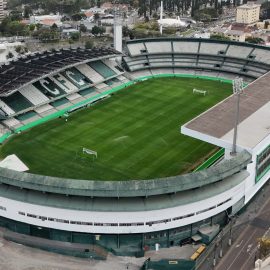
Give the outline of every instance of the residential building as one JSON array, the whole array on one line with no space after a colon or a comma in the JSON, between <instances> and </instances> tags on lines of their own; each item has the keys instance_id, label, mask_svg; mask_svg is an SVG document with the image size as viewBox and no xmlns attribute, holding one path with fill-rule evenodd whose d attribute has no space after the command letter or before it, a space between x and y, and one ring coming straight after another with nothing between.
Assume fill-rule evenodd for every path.
<instances>
[{"instance_id":1,"label":"residential building","mask_svg":"<svg viewBox=\"0 0 270 270\"><path fill-rule=\"evenodd\" d=\"M5 16L5 12L4 11L6 7L7 1L5 0L0 0L0 21L2 21L3 20Z\"/></svg>"},{"instance_id":2,"label":"residential building","mask_svg":"<svg viewBox=\"0 0 270 270\"><path fill-rule=\"evenodd\" d=\"M237 23L251 24L255 23L260 20L259 19L260 9L261 5L260 4L256 4L253 2L247 2L249 3L237 7L236 20Z\"/></svg>"}]
</instances>

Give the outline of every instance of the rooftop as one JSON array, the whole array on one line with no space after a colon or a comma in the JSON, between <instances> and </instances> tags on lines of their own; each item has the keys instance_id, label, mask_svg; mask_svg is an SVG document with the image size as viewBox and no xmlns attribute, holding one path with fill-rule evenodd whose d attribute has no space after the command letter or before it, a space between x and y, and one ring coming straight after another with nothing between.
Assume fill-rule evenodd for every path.
<instances>
[{"instance_id":1,"label":"rooftop","mask_svg":"<svg viewBox=\"0 0 270 270\"><path fill-rule=\"evenodd\" d=\"M88 62L92 60L96 60L102 58L108 58L116 55L120 53L111 48L96 48L89 50L87 49L77 48L75 49L63 49L59 50L38 52L31 54L25 55L4 65L0 66L0 79L1 83L0 88L0 95L8 95L12 93L22 87L52 73L56 73L63 69L65 69L70 66L74 66L83 62Z\"/></svg>"},{"instance_id":2,"label":"rooftop","mask_svg":"<svg viewBox=\"0 0 270 270\"><path fill-rule=\"evenodd\" d=\"M236 8L239 9L247 9L256 8L262 6L260 4L256 4L256 3L249 1L251 2L247 2L247 4L242 5Z\"/></svg>"},{"instance_id":3,"label":"rooftop","mask_svg":"<svg viewBox=\"0 0 270 270\"><path fill-rule=\"evenodd\" d=\"M247 86L241 95L240 100L240 110L237 143L241 147L250 149L255 147L260 142L270 134L270 125L269 121L270 117L270 90L269 92L270 71ZM231 144L233 137L233 131L235 120L236 97L232 94L231 96L183 126L182 129L183 133L193 136L200 139L206 135L210 136L211 139L216 138L225 143Z\"/></svg>"}]
</instances>

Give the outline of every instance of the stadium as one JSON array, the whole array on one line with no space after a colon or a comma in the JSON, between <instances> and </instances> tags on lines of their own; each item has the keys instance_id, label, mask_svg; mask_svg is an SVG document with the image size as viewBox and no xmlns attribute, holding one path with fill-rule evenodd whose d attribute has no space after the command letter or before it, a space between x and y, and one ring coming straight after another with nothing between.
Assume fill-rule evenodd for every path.
<instances>
[{"instance_id":1,"label":"stadium","mask_svg":"<svg viewBox=\"0 0 270 270\"><path fill-rule=\"evenodd\" d=\"M143 256L146 250L155 248L156 244L165 247L179 245L187 241L205 226L224 225L247 204L268 179L270 164L269 105L270 49L247 43L195 39L160 38L127 41L124 54L110 48L88 50L83 48L54 50L29 54L8 63L0 68L1 143L0 182L0 226L6 228L5 238L35 246L27 236L40 240L39 247L57 251L61 250L61 243L77 243L77 255L104 259L109 251L117 255ZM233 132L235 117L235 97L232 93L232 80L236 77L242 77L246 86L240 98L240 110L236 154L232 154Z\"/></svg>"}]
</instances>

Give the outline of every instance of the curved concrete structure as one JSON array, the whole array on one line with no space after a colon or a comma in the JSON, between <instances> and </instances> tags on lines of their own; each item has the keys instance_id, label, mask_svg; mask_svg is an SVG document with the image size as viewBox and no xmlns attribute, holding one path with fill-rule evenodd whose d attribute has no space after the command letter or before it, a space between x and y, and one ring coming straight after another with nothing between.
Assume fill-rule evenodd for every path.
<instances>
[{"instance_id":1,"label":"curved concrete structure","mask_svg":"<svg viewBox=\"0 0 270 270\"><path fill-rule=\"evenodd\" d=\"M0 225L16 232L59 241L84 243L103 247L119 255L135 255L142 254L145 249L154 247L157 242L164 247L175 245L197 233L201 226L216 224L223 225L230 216L238 212L256 193L269 178L269 171L262 171L260 166L260 179L256 178L256 171L262 159L261 153L269 144L270 140L267 136L255 149L242 149L235 157L229 157L229 149L225 149L225 159L216 165L204 170L183 175L161 179L125 181L92 181L65 179L17 172L6 169L0 169ZM141 40L128 42L127 47L129 52L124 58L124 64L130 72L129 76L137 76L138 71L147 75L159 69L172 75L178 70L194 72L200 67L202 56L221 61L234 61L237 65L257 67L257 75L246 72L231 70L227 72L225 68L207 68L203 71L213 73L220 69L219 74L239 74L251 81L270 69L270 50L257 46L238 43L229 43L216 41L165 39L155 40ZM187 64L182 67L176 65L176 57L192 60L187 68ZM158 63L167 58L171 61L170 65L152 65L153 62ZM134 68L142 59L147 58L149 65ZM241 55L235 55L231 47L242 48ZM217 53L225 47L227 56L222 56ZM209 45L208 52L201 53ZM184 53L184 48L189 51ZM256 57L251 59L252 54Z\"/></svg>"}]
</instances>

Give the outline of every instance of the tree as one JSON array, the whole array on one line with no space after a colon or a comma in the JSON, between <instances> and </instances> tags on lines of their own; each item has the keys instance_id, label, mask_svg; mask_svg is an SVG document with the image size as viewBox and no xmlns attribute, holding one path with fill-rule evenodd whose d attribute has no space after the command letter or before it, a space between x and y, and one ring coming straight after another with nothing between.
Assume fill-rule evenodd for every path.
<instances>
[{"instance_id":1,"label":"tree","mask_svg":"<svg viewBox=\"0 0 270 270\"><path fill-rule=\"evenodd\" d=\"M80 33L78 32L73 32L73 34L72 32L70 36L73 41L78 41L80 37Z\"/></svg>"},{"instance_id":2,"label":"tree","mask_svg":"<svg viewBox=\"0 0 270 270\"><path fill-rule=\"evenodd\" d=\"M35 30L36 26L33 24L29 25L28 27L31 32Z\"/></svg>"},{"instance_id":3,"label":"tree","mask_svg":"<svg viewBox=\"0 0 270 270\"><path fill-rule=\"evenodd\" d=\"M12 21L7 25L6 32L9 34L14 36L19 35L25 35L27 30L27 27L25 25L18 21Z\"/></svg>"},{"instance_id":4,"label":"tree","mask_svg":"<svg viewBox=\"0 0 270 270\"><path fill-rule=\"evenodd\" d=\"M210 38L212 39L221 40L227 41L231 39L230 38L223 35L217 34L212 34Z\"/></svg>"},{"instance_id":5,"label":"tree","mask_svg":"<svg viewBox=\"0 0 270 270\"><path fill-rule=\"evenodd\" d=\"M14 57L14 54L12 52L8 52L8 54L6 56L7 59L10 59Z\"/></svg>"},{"instance_id":6,"label":"tree","mask_svg":"<svg viewBox=\"0 0 270 270\"><path fill-rule=\"evenodd\" d=\"M98 36L99 34L99 27L97 26L93 26L92 31L91 29L91 33L95 36Z\"/></svg>"},{"instance_id":7,"label":"tree","mask_svg":"<svg viewBox=\"0 0 270 270\"><path fill-rule=\"evenodd\" d=\"M106 31L105 27L94 26L91 31L91 32L94 36L103 35Z\"/></svg>"},{"instance_id":8,"label":"tree","mask_svg":"<svg viewBox=\"0 0 270 270\"><path fill-rule=\"evenodd\" d=\"M25 18L29 18L33 13L33 11L31 7L27 5L24 7L23 17Z\"/></svg>"},{"instance_id":9,"label":"tree","mask_svg":"<svg viewBox=\"0 0 270 270\"><path fill-rule=\"evenodd\" d=\"M94 16L94 20L95 24L100 18L100 15L97 13L95 13Z\"/></svg>"},{"instance_id":10,"label":"tree","mask_svg":"<svg viewBox=\"0 0 270 270\"><path fill-rule=\"evenodd\" d=\"M58 30L58 25L57 27L56 23L53 23L51 27L51 30L56 31Z\"/></svg>"},{"instance_id":11,"label":"tree","mask_svg":"<svg viewBox=\"0 0 270 270\"><path fill-rule=\"evenodd\" d=\"M247 37L245 41L250 43L257 44L263 44L264 42L264 40L258 37Z\"/></svg>"},{"instance_id":12,"label":"tree","mask_svg":"<svg viewBox=\"0 0 270 270\"><path fill-rule=\"evenodd\" d=\"M85 48L88 49L92 49L94 47L94 43L93 40L90 39L86 41L85 44Z\"/></svg>"},{"instance_id":13,"label":"tree","mask_svg":"<svg viewBox=\"0 0 270 270\"><path fill-rule=\"evenodd\" d=\"M57 31L53 31L52 29L48 29L42 28L41 29L34 32L33 35L35 37L43 42L55 42L59 40L60 38L60 33Z\"/></svg>"},{"instance_id":14,"label":"tree","mask_svg":"<svg viewBox=\"0 0 270 270\"><path fill-rule=\"evenodd\" d=\"M130 31L128 27L129 26L123 26L122 31L124 37L128 37L130 33Z\"/></svg>"},{"instance_id":15,"label":"tree","mask_svg":"<svg viewBox=\"0 0 270 270\"><path fill-rule=\"evenodd\" d=\"M14 10L10 12L9 16L12 21L18 21L22 20L22 12L21 12L17 10Z\"/></svg>"},{"instance_id":16,"label":"tree","mask_svg":"<svg viewBox=\"0 0 270 270\"><path fill-rule=\"evenodd\" d=\"M74 21L79 21L83 18L82 17L81 13L78 13L74 14L71 16Z\"/></svg>"},{"instance_id":17,"label":"tree","mask_svg":"<svg viewBox=\"0 0 270 270\"><path fill-rule=\"evenodd\" d=\"M99 30L99 34L102 35L106 32L106 28L102 26L98 28L101 30Z\"/></svg>"},{"instance_id":18,"label":"tree","mask_svg":"<svg viewBox=\"0 0 270 270\"><path fill-rule=\"evenodd\" d=\"M15 51L19 54L21 54L22 51L24 51L22 47L22 46L19 45L15 47Z\"/></svg>"},{"instance_id":19,"label":"tree","mask_svg":"<svg viewBox=\"0 0 270 270\"><path fill-rule=\"evenodd\" d=\"M84 33L88 32L87 31L87 27L83 24L81 24L80 27L80 31Z\"/></svg>"}]
</instances>

